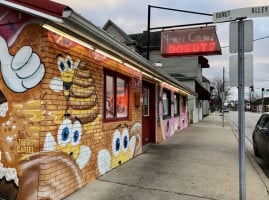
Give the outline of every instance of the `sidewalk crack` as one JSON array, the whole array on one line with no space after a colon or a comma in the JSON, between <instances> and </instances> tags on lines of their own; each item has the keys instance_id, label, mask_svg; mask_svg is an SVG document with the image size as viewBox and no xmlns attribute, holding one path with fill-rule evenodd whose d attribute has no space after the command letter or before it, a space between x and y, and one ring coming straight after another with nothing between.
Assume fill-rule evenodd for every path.
<instances>
[{"instance_id":1,"label":"sidewalk crack","mask_svg":"<svg viewBox=\"0 0 269 200\"><path fill-rule=\"evenodd\" d=\"M171 191L158 189L155 188L145 187L134 185L122 183L116 182L105 180L99 180L101 179L97 180L100 181L110 183L116 184L120 185L125 186L133 187L141 189L146 189L156 191L168 193L173 193L177 195L186 196L199 198L209 200L221 200L219 199L207 197L191 194L184 193Z\"/></svg>"}]
</instances>

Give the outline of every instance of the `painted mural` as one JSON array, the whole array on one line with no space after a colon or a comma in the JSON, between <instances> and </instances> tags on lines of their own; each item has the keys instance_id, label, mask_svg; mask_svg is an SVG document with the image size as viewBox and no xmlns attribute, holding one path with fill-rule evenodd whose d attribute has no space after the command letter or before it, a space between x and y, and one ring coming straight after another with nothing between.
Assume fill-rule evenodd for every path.
<instances>
[{"instance_id":1,"label":"painted mural","mask_svg":"<svg viewBox=\"0 0 269 200\"><path fill-rule=\"evenodd\" d=\"M103 65L119 70L124 65L113 62L106 57L52 32L43 29L37 21L31 17L5 8L0 8L0 68L0 152L0 199L61 199L101 175L138 155L142 152L142 125L137 116L141 116L141 108L133 109L133 121L128 121L103 125L102 119ZM141 74L130 72L125 68L125 72L130 74L133 85L141 85Z\"/></svg>"},{"instance_id":2,"label":"painted mural","mask_svg":"<svg viewBox=\"0 0 269 200\"><path fill-rule=\"evenodd\" d=\"M114 168L115 168L129 160L142 152L141 138L142 134L142 127L140 122L136 122L129 130L128 127L123 128L122 131L118 128L115 129L109 149L103 149L98 152L98 168L101 175L102 175Z\"/></svg>"},{"instance_id":3,"label":"painted mural","mask_svg":"<svg viewBox=\"0 0 269 200\"><path fill-rule=\"evenodd\" d=\"M68 188L60 193L55 185L57 181L51 178L59 176L64 172L66 177L58 178L61 182L65 179L73 178L69 185L73 190L83 186L82 170L89 162L91 155L91 149L81 141L83 135L89 128L88 124L96 119L98 114L96 90L93 79L86 64L76 59L73 63L71 55L60 56L56 55L51 64L55 66L54 74L45 74L46 70L50 71L49 67L46 67L42 61L42 52L35 51L31 46L27 45L21 46L26 37L31 34L42 35L42 30L39 26L33 24L25 26L21 32L12 47L8 47L7 42L0 36L0 48L3 56L1 62L1 74L2 78L1 91L1 138L0 142L1 162L0 174L1 182L8 187L1 187L0 192L0 197L6 199L37 199L41 198L58 199L69 193ZM59 169L51 172L53 167L51 161ZM11 185L15 187L14 193L10 191ZM44 82L50 82L45 87ZM43 163L41 170L39 163ZM42 137L43 133L47 136ZM57 97L57 101L53 99Z\"/></svg>"},{"instance_id":4,"label":"painted mural","mask_svg":"<svg viewBox=\"0 0 269 200\"><path fill-rule=\"evenodd\" d=\"M166 85L161 87L160 95L159 99L160 99L159 104L159 108L160 128L160 133L158 137L158 142L162 142L162 141L167 139L173 135L178 131L182 130L188 127L188 116L187 112L186 99L185 101L183 100L187 97L180 96L180 112L178 116L174 116L174 101L173 103L174 94L176 91L172 88ZM164 119L163 117L163 113L164 105L162 99L162 92L164 87L165 87L171 91L171 96L169 97L171 100L171 117Z\"/></svg>"}]
</instances>

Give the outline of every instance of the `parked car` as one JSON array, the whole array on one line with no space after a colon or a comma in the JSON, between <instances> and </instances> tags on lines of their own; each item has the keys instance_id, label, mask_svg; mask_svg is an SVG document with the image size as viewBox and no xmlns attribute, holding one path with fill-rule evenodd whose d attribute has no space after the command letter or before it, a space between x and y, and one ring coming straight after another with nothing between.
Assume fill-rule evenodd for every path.
<instances>
[{"instance_id":1,"label":"parked car","mask_svg":"<svg viewBox=\"0 0 269 200\"><path fill-rule=\"evenodd\" d=\"M253 143L253 148L255 156L260 157L262 157L265 162L268 163L269 163L269 113L266 113L262 114L257 123L255 127L252 135Z\"/></svg>"},{"instance_id":2,"label":"parked car","mask_svg":"<svg viewBox=\"0 0 269 200\"><path fill-rule=\"evenodd\" d=\"M229 108L225 107L223 111L225 112L229 112Z\"/></svg>"}]
</instances>

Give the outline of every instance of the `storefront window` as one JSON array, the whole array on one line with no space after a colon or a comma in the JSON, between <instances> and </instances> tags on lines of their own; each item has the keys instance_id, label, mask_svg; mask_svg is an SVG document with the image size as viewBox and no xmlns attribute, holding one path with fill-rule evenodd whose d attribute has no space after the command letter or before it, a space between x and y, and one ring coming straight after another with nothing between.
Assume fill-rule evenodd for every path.
<instances>
[{"instance_id":1,"label":"storefront window","mask_svg":"<svg viewBox=\"0 0 269 200\"><path fill-rule=\"evenodd\" d=\"M105 72L105 99L104 116L105 120L110 121L112 121L124 119L128 118L128 103L129 99L128 92L128 79L124 77L119 74L112 72Z\"/></svg>"},{"instance_id":2,"label":"storefront window","mask_svg":"<svg viewBox=\"0 0 269 200\"><path fill-rule=\"evenodd\" d=\"M117 113L116 114L117 118L126 118L128 113L128 90L126 82L126 80L119 78L117 78L117 110L116 108Z\"/></svg>"},{"instance_id":3,"label":"storefront window","mask_svg":"<svg viewBox=\"0 0 269 200\"><path fill-rule=\"evenodd\" d=\"M113 77L108 75L106 75L106 103L105 101L106 107L106 112L105 114L107 119L115 117L114 116L114 86Z\"/></svg>"},{"instance_id":4,"label":"storefront window","mask_svg":"<svg viewBox=\"0 0 269 200\"><path fill-rule=\"evenodd\" d=\"M183 106L186 107L186 96L183 96Z\"/></svg>"},{"instance_id":5,"label":"storefront window","mask_svg":"<svg viewBox=\"0 0 269 200\"><path fill-rule=\"evenodd\" d=\"M179 115L179 112L180 108L179 110L180 101L179 94L174 94L174 115L177 116Z\"/></svg>"},{"instance_id":6,"label":"storefront window","mask_svg":"<svg viewBox=\"0 0 269 200\"><path fill-rule=\"evenodd\" d=\"M163 106L163 116L165 117L169 117L171 112L171 95L170 91L166 90L163 90L162 98Z\"/></svg>"},{"instance_id":7,"label":"storefront window","mask_svg":"<svg viewBox=\"0 0 269 200\"><path fill-rule=\"evenodd\" d=\"M143 91L143 116L149 116L149 89L144 88Z\"/></svg>"}]
</instances>

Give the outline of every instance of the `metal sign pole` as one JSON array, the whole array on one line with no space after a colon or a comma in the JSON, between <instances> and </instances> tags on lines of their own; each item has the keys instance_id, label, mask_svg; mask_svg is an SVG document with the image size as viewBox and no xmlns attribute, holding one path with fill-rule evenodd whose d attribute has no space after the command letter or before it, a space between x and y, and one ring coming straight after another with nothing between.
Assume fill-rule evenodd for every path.
<instances>
[{"instance_id":1,"label":"metal sign pole","mask_svg":"<svg viewBox=\"0 0 269 200\"><path fill-rule=\"evenodd\" d=\"M238 24L238 95L239 105L238 120L239 130L238 128L239 142L239 179L240 185L239 183L240 191L240 200L245 200L246 198L246 183L245 162L245 110L244 89L244 21L243 19L239 19Z\"/></svg>"},{"instance_id":2,"label":"metal sign pole","mask_svg":"<svg viewBox=\"0 0 269 200\"><path fill-rule=\"evenodd\" d=\"M223 90L222 97L222 124L224 128L224 107L225 93L224 89L226 88L224 87L225 81L224 82L225 75L225 70L223 66L223 79L222 92Z\"/></svg>"}]
</instances>

